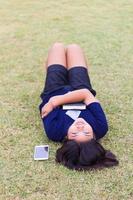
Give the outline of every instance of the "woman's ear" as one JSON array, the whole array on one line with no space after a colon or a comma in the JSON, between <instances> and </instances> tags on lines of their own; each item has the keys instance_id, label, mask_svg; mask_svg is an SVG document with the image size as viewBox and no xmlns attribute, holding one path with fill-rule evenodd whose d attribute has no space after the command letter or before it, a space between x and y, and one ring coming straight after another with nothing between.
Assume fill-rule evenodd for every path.
<instances>
[{"instance_id":1,"label":"woman's ear","mask_svg":"<svg viewBox=\"0 0 133 200\"><path fill-rule=\"evenodd\" d=\"M105 167L109 167L118 165L119 164L118 160L117 160L115 155L110 151L107 150L105 154L105 156L102 162L102 163Z\"/></svg>"}]
</instances>

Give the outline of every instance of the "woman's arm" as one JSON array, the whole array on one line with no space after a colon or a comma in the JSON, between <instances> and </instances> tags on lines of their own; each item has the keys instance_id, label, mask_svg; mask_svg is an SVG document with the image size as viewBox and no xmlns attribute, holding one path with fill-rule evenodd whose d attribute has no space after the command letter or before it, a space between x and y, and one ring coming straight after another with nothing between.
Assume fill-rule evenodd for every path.
<instances>
[{"instance_id":1,"label":"woman's arm","mask_svg":"<svg viewBox=\"0 0 133 200\"><path fill-rule=\"evenodd\" d=\"M99 100L93 96L93 95L88 89L88 93L84 101L85 104L88 105L94 102L99 102Z\"/></svg>"},{"instance_id":2,"label":"woman's arm","mask_svg":"<svg viewBox=\"0 0 133 200\"><path fill-rule=\"evenodd\" d=\"M87 105L93 102L98 102L98 101L92 94L88 89L80 89L78 90L77 90L67 93L63 95L59 95L57 96L51 97L49 101L53 106L54 108L60 105L66 104L69 103L74 103L82 101Z\"/></svg>"},{"instance_id":3,"label":"woman's arm","mask_svg":"<svg viewBox=\"0 0 133 200\"><path fill-rule=\"evenodd\" d=\"M41 111L41 114L42 118L48 115L52 110L58 106L69 103L74 103L82 101L87 105L89 105L89 104L94 102L98 102L98 101L92 94L88 89L80 89L78 90L74 90L76 91L69 92L63 95L59 95L51 97L48 102L48 103L44 105Z\"/></svg>"}]
</instances>

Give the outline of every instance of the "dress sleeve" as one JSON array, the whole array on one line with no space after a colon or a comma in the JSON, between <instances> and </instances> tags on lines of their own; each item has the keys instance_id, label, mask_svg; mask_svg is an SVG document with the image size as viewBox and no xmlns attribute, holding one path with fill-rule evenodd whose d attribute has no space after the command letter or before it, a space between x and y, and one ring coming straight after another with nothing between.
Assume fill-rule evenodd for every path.
<instances>
[{"instance_id":1,"label":"dress sleeve","mask_svg":"<svg viewBox=\"0 0 133 200\"><path fill-rule=\"evenodd\" d=\"M63 131L62 133L63 126L64 124L63 119L60 114L60 108L58 107L56 108L45 117L42 120L44 129L46 134L49 139L57 142L61 142L64 138L65 137L65 133Z\"/></svg>"},{"instance_id":2,"label":"dress sleeve","mask_svg":"<svg viewBox=\"0 0 133 200\"><path fill-rule=\"evenodd\" d=\"M108 123L104 112L99 102L96 102L89 104L87 107L94 117L96 121L97 125L97 139L100 139L101 138L107 133L108 129Z\"/></svg>"}]
</instances>

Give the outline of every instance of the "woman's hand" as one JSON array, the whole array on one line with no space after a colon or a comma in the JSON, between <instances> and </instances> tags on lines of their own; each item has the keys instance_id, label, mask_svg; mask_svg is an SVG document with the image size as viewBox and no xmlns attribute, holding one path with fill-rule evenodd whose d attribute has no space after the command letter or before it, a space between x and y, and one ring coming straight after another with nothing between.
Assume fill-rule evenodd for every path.
<instances>
[{"instance_id":1,"label":"woman's hand","mask_svg":"<svg viewBox=\"0 0 133 200\"><path fill-rule=\"evenodd\" d=\"M85 98L84 101L85 104L88 105L94 102L99 102L99 100L94 97L92 93L88 90Z\"/></svg>"},{"instance_id":2,"label":"woman's hand","mask_svg":"<svg viewBox=\"0 0 133 200\"><path fill-rule=\"evenodd\" d=\"M41 112L41 116L42 118L48 115L54 108L54 106L53 106L51 101L49 101L49 102L45 104L42 108Z\"/></svg>"}]
</instances>

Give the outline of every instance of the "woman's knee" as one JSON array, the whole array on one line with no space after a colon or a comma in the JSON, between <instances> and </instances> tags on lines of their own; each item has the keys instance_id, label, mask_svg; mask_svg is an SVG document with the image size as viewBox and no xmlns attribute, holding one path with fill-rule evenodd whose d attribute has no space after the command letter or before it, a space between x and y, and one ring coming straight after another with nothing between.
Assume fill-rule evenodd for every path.
<instances>
[{"instance_id":1,"label":"woman's knee","mask_svg":"<svg viewBox=\"0 0 133 200\"><path fill-rule=\"evenodd\" d=\"M48 53L47 66L49 66L53 64L60 64L66 67L66 55L64 45L61 43L57 42L53 44Z\"/></svg>"},{"instance_id":2,"label":"woman's knee","mask_svg":"<svg viewBox=\"0 0 133 200\"><path fill-rule=\"evenodd\" d=\"M69 44L67 47L67 50L74 49L81 49L81 48L78 44L74 43L73 44Z\"/></svg>"},{"instance_id":3,"label":"woman's knee","mask_svg":"<svg viewBox=\"0 0 133 200\"><path fill-rule=\"evenodd\" d=\"M55 42L52 46L52 48L64 48L64 44L60 42Z\"/></svg>"},{"instance_id":4,"label":"woman's knee","mask_svg":"<svg viewBox=\"0 0 133 200\"><path fill-rule=\"evenodd\" d=\"M66 53L68 68L69 70L71 67L78 66L82 66L87 67L87 65L83 51L79 45L77 44L71 44L67 46Z\"/></svg>"}]
</instances>

